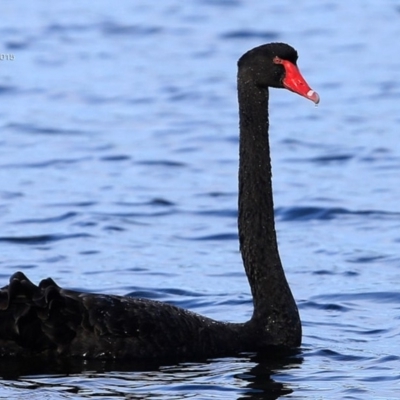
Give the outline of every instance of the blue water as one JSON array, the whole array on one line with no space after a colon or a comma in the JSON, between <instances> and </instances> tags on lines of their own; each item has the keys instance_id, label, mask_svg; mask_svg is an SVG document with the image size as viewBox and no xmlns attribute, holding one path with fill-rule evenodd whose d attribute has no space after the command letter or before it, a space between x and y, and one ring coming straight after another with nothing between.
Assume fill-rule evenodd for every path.
<instances>
[{"instance_id":1,"label":"blue water","mask_svg":"<svg viewBox=\"0 0 400 400\"><path fill-rule=\"evenodd\" d=\"M35 2L16 0L1 4L0 38L0 184L0 284L4 286L12 273L21 269L35 282L50 275L62 286L106 293L133 294L170 302L220 320L243 321L251 317L251 298L238 251L236 220L237 195L238 135L236 88L236 60L247 50L264 42L286 41L298 49L301 72L321 97L320 107L286 91L271 91L270 110L274 189L279 244L285 270L301 313L305 336L299 354L284 360L259 361L253 355L168 366L86 362L63 365L27 365L0 361L0 398L201 398L396 399L400 397L400 290L400 142L399 138L400 70L400 3L394 0L333 2L328 0L280 1L209 0L148 2L144 0L111 2Z\"/></svg>"}]
</instances>

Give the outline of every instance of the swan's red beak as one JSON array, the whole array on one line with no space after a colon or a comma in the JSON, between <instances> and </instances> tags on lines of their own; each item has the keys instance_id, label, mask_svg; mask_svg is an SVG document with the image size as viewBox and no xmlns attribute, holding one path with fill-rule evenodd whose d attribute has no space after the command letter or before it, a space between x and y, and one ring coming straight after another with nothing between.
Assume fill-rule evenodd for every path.
<instances>
[{"instance_id":1,"label":"swan's red beak","mask_svg":"<svg viewBox=\"0 0 400 400\"><path fill-rule=\"evenodd\" d=\"M287 89L292 91L298 94L311 100L316 104L318 104L320 100L319 95L313 90L310 87L302 76L297 66L289 61L281 59L278 57L274 57L274 63L281 64L284 66L286 74L283 80L283 84Z\"/></svg>"}]
</instances>

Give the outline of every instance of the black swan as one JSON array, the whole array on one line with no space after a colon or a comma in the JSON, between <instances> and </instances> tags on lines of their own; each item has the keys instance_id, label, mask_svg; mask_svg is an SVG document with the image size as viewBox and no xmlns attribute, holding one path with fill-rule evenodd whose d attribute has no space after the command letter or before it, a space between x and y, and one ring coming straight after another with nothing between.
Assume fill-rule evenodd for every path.
<instances>
[{"instance_id":1,"label":"black swan","mask_svg":"<svg viewBox=\"0 0 400 400\"><path fill-rule=\"evenodd\" d=\"M37 287L20 271L11 276L9 285L0 289L0 355L5 356L16 356L21 357L39 355L93 358L168 359L172 358L183 360L234 355L243 352L259 352L295 348L301 344L301 323L298 310L285 276L278 251L274 220L270 157L268 134L268 87L286 88L318 103L318 94L310 89L297 68L297 53L291 46L281 43L271 43L254 48L243 55L238 62L238 90L240 125L239 206L238 221L240 248L254 303L254 311L251 319L244 323L231 323L216 321L181 308L152 300L101 294L82 293L61 288L50 278L42 280Z\"/></svg>"}]
</instances>

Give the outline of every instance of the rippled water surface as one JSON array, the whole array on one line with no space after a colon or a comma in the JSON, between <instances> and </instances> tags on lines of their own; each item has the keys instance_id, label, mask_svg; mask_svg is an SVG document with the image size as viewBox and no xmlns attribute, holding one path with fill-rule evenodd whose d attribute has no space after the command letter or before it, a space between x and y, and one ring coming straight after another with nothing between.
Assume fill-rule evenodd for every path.
<instances>
[{"instance_id":1,"label":"rippled water surface","mask_svg":"<svg viewBox=\"0 0 400 400\"><path fill-rule=\"evenodd\" d=\"M286 359L266 361L252 355L177 365L156 365L54 361L54 365L0 361L0 398L204 398L397 399L400 395L400 292L400 113L400 3L393 0L337 2L327 0L283 1L206 0L190 1L165 0L156 4L145 0L110 2L35 2L19 0L2 3L0 81L0 219L0 284L5 286L11 273L21 269L35 282L50 275L62 286L106 293L130 294L171 302L220 320L245 321L253 312L250 293L238 250L236 220L237 197L238 137L236 89L236 61L247 49L269 41L287 41L300 51L299 65L308 82L322 96L319 108L287 91L272 91L270 102L271 135L277 227L281 254L292 290L300 308L304 330L303 346L298 354Z\"/></svg>"}]
</instances>

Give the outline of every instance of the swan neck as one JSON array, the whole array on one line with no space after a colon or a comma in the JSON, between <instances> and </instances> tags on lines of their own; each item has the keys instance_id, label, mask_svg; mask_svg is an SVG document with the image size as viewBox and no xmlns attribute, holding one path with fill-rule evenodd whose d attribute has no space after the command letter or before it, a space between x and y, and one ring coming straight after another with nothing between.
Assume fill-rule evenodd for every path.
<instances>
[{"instance_id":1,"label":"swan neck","mask_svg":"<svg viewBox=\"0 0 400 400\"><path fill-rule=\"evenodd\" d=\"M238 87L240 127L239 164L239 210L238 221L240 248L244 265L253 296L254 310L252 321L261 329L266 330L265 335L271 335L275 339L279 337L287 344L299 345L301 338L301 326L297 308L283 270L278 250L274 218L274 213L271 172L270 149L268 134L269 129L268 106L269 91L258 87L241 75L239 70Z\"/></svg>"}]
</instances>

